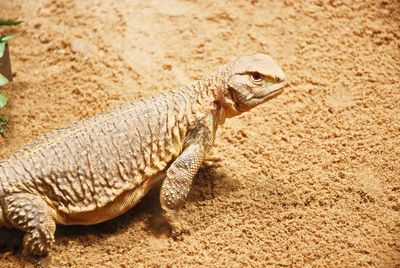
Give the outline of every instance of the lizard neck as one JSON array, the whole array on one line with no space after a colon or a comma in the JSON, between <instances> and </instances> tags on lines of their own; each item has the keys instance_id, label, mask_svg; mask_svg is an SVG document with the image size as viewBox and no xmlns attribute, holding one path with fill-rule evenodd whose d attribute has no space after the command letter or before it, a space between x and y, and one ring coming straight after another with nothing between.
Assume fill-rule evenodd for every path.
<instances>
[{"instance_id":1,"label":"lizard neck","mask_svg":"<svg viewBox=\"0 0 400 268\"><path fill-rule=\"evenodd\" d=\"M188 124L189 129L195 128L198 122L202 120L209 115L215 113L216 108L214 103L215 99L213 92L210 86L210 81L204 80L200 80L192 83L181 89L189 98L186 102L185 108L186 112L186 117Z\"/></svg>"},{"instance_id":2,"label":"lizard neck","mask_svg":"<svg viewBox=\"0 0 400 268\"><path fill-rule=\"evenodd\" d=\"M233 98L229 90L228 83L229 78L232 72L232 66L228 64L223 66L219 69L213 73L212 73L203 80L203 84L205 84L205 89L209 94L212 98L213 103L218 107L218 116L217 121L218 125L222 125L225 122L226 118L230 118L241 114L244 112L238 110L236 105L233 100Z\"/></svg>"},{"instance_id":3,"label":"lizard neck","mask_svg":"<svg viewBox=\"0 0 400 268\"><path fill-rule=\"evenodd\" d=\"M195 105L192 105L192 113L198 116L202 117L207 115L212 114L217 125L222 125L225 121L225 119L233 116L231 111L227 107L225 101L225 97L228 91L227 86L227 79L229 75L229 68L225 67L218 70L210 74L203 79L195 82L186 87L190 92L193 97L192 102Z\"/></svg>"}]
</instances>

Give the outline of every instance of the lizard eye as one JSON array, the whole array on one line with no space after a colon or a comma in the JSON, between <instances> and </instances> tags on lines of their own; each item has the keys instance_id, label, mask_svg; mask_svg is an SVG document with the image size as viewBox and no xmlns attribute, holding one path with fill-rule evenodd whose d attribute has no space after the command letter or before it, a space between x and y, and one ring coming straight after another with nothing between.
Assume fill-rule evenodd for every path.
<instances>
[{"instance_id":1,"label":"lizard eye","mask_svg":"<svg viewBox=\"0 0 400 268\"><path fill-rule=\"evenodd\" d=\"M254 72L256 73L252 73L250 77L250 80L255 83L257 83L261 82L263 77L262 76L260 73Z\"/></svg>"}]
</instances>

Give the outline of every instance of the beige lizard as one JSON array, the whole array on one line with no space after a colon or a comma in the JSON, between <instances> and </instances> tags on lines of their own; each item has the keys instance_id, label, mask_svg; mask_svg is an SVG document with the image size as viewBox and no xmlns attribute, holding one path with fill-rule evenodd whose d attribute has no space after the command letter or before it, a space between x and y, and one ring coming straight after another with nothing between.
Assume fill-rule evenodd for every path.
<instances>
[{"instance_id":1,"label":"beige lizard","mask_svg":"<svg viewBox=\"0 0 400 268\"><path fill-rule=\"evenodd\" d=\"M116 217L136 205L156 182L162 181L160 200L164 215L171 226L174 237L185 231L185 226L176 218L176 211L183 203L188 194L195 175L214 142L217 126L224 123L225 119L238 115L255 107L280 94L286 84L284 73L271 57L263 54L257 54L252 56L243 57L224 66L204 79L177 90L137 100L111 111L78 122L50 133L27 145L8 158L0 162L0 226L21 229L24 233L24 253L38 256L47 254L54 240L56 224L72 224L87 225L99 223Z\"/></svg>"}]
</instances>

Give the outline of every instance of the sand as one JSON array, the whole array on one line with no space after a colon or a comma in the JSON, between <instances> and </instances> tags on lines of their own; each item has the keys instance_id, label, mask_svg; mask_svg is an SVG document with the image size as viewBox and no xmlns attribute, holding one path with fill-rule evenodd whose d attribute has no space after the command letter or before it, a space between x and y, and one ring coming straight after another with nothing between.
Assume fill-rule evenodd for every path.
<instances>
[{"instance_id":1,"label":"sand","mask_svg":"<svg viewBox=\"0 0 400 268\"><path fill-rule=\"evenodd\" d=\"M153 191L136 207L117 219L95 226L86 227L74 226L57 228L54 258L60 265L75 267L400 267L400 1L256 1L154 1L0 0L0 17L24 20L18 30L19 36L10 43L15 81L1 90L10 98L7 107L0 111L12 119L7 132L0 140L0 158L4 158L37 136L85 117L110 109L135 98L175 88L208 73L236 57L260 52L270 54L280 63L290 80L290 85L281 96L245 114L229 120L219 130L213 154L222 158L219 167L201 168L181 215L190 225L192 233L179 242L169 238L169 230L161 218L157 189ZM20 265L20 251L2 250L0 254L0 267L14 267Z\"/></svg>"}]
</instances>

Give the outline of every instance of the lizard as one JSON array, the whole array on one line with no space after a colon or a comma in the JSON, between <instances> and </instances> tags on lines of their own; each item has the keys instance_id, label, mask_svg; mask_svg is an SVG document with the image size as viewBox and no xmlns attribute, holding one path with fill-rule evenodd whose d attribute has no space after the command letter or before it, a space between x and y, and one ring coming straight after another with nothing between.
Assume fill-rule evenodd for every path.
<instances>
[{"instance_id":1,"label":"lizard","mask_svg":"<svg viewBox=\"0 0 400 268\"><path fill-rule=\"evenodd\" d=\"M27 144L0 162L0 227L20 229L23 233L23 254L30 256L47 256L54 241L56 224L71 225L91 225L109 220L122 214L137 204L141 199L157 182L161 183L160 202L164 217L171 227L173 237L178 237L186 230L186 226L177 214L188 196L194 177L214 143L217 129L226 119L239 115L279 95L287 84L285 74L272 57L264 54L257 54L239 58L224 65L204 78L181 88L134 100L112 110L76 122L70 125L51 132Z\"/></svg>"}]
</instances>

